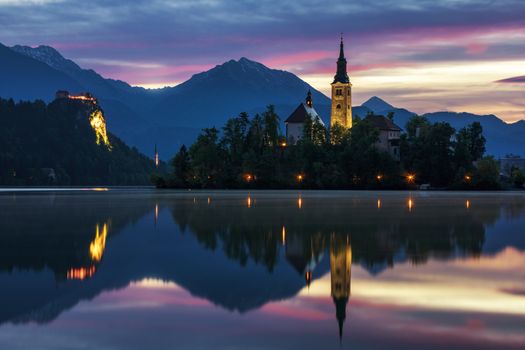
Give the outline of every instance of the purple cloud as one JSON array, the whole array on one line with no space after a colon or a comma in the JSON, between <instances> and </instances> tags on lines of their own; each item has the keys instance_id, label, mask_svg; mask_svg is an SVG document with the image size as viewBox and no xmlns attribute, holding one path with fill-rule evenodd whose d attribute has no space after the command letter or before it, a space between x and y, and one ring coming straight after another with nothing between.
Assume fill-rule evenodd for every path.
<instances>
[{"instance_id":1,"label":"purple cloud","mask_svg":"<svg viewBox=\"0 0 525 350\"><path fill-rule=\"evenodd\" d=\"M496 82L503 83L525 83L525 76L516 76L518 77L513 77L505 79L503 79Z\"/></svg>"}]
</instances>

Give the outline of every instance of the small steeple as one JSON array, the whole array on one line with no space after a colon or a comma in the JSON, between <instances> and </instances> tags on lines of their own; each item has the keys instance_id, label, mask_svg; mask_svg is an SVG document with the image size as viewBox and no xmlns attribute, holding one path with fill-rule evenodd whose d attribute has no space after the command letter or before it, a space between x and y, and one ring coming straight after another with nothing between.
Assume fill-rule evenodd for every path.
<instances>
[{"instance_id":1,"label":"small steeple","mask_svg":"<svg viewBox=\"0 0 525 350\"><path fill-rule=\"evenodd\" d=\"M158 167L159 165L159 157L156 143L154 149L154 158L155 166Z\"/></svg>"},{"instance_id":2,"label":"small steeple","mask_svg":"<svg viewBox=\"0 0 525 350\"><path fill-rule=\"evenodd\" d=\"M312 108L313 104L311 93L310 89L307 94L306 100L304 101L306 101L306 105L311 108Z\"/></svg>"},{"instance_id":3,"label":"small steeple","mask_svg":"<svg viewBox=\"0 0 525 350\"><path fill-rule=\"evenodd\" d=\"M344 46L342 33L341 32L340 50L339 59L338 57L337 64L337 68L336 75L335 75L333 83L349 83L349 78L347 72L347 61L344 55Z\"/></svg>"}]
</instances>

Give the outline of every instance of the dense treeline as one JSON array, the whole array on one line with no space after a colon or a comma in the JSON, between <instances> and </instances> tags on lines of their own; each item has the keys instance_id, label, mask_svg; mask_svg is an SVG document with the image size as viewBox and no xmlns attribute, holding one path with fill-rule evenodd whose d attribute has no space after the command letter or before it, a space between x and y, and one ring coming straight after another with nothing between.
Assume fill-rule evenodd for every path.
<instances>
[{"instance_id":1,"label":"dense treeline","mask_svg":"<svg viewBox=\"0 0 525 350\"><path fill-rule=\"evenodd\" d=\"M314 188L318 189L375 188L410 188L420 184L428 184L433 187L444 188L499 188L499 172L497 162L491 157L483 157L485 150L485 141L480 123L474 123L456 132L448 123L431 123L423 117L414 116L405 127L407 131L400 139L401 160L397 161L376 147L380 131L366 118L362 119L356 117L352 129L348 130L336 124L329 133L319 121L307 121L304 126L303 137L296 145L287 145L280 131L280 120L271 105L266 111L251 118L245 113L228 120L220 132L215 128L206 128L189 149L183 146L172 160L173 173L166 177L156 177L154 181L158 187L188 188Z\"/></svg>"},{"instance_id":2,"label":"dense treeline","mask_svg":"<svg viewBox=\"0 0 525 350\"><path fill-rule=\"evenodd\" d=\"M98 107L80 101L58 100L47 105L42 101L16 103L12 100L0 99L0 185L84 185L93 184L136 185L150 183L150 174L156 170L153 162L135 149L131 149L115 136L108 133L111 150L104 144L97 145L97 136L90 124L89 116Z\"/></svg>"}]
</instances>

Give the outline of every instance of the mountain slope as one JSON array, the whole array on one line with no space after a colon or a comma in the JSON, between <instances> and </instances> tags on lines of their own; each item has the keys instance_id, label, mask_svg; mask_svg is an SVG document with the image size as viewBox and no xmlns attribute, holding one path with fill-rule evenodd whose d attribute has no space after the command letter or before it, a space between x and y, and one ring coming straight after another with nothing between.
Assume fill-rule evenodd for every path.
<instances>
[{"instance_id":1,"label":"mountain slope","mask_svg":"<svg viewBox=\"0 0 525 350\"><path fill-rule=\"evenodd\" d=\"M39 46L35 48L17 45L10 48L11 50L46 64L54 69L63 73L74 79L81 85L86 88L100 99L124 100L131 106L136 108L148 102L149 96L144 88L133 87L122 81L107 79L104 78L94 71L90 69L83 69L71 60L64 58L58 51L51 47L47 46Z\"/></svg>"},{"instance_id":2,"label":"mountain slope","mask_svg":"<svg viewBox=\"0 0 525 350\"><path fill-rule=\"evenodd\" d=\"M0 96L24 100L46 99L49 100L54 96L56 90L63 89L68 89L74 91L79 91L82 87L79 83L69 76L55 69L44 63L15 52L0 43Z\"/></svg>"},{"instance_id":3,"label":"mountain slope","mask_svg":"<svg viewBox=\"0 0 525 350\"><path fill-rule=\"evenodd\" d=\"M0 99L0 123L3 128L0 134L0 185L104 185L108 184L121 185L130 185L149 184L149 177L156 170L153 161L141 154L135 149L131 149L118 138L107 131L103 111L95 104L75 100L63 99L57 100L48 105L41 101L15 104L11 101Z\"/></svg>"},{"instance_id":4,"label":"mountain slope","mask_svg":"<svg viewBox=\"0 0 525 350\"><path fill-rule=\"evenodd\" d=\"M208 127L214 125L219 127L230 117L234 116L243 111L264 110L267 105L271 104L285 106L290 106L290 111L303 101L308 90L312 91L313 98L316 105L329 105L330 101L327 97L293 74L285 71L272 69L243 57L237 61L231 60L208 71L194 75L191 79L175 87L170 94L156 108L157 114L165 116L159 123L169 125ZM284 120L288 115L281 115Z\"/></svg>"}]
</instances>

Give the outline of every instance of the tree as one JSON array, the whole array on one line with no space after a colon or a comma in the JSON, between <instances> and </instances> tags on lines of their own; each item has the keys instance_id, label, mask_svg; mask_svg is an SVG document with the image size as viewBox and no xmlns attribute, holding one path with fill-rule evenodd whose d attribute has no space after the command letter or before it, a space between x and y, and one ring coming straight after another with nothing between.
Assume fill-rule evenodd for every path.
<instances>
[{"instance_id":1,"label":"tree","mask_svg":"<svg viewBox=\"0 0 525 350\"><path fill-rule=\"evenodd\" d=\"M349 133L347 129L339 123L337 121L335 124L331 126L330 131L330 143L333 145L340 145L348 141L349 137Z\"/></svg>"},{"instance_id":2,"label":"tree","mask_svg":"<svg viewBox=\"0 0 525 350\"><path fill-rule=\"evenodd\" d=\"M215 128L204 128L202 134L198 136L197 141L191 146L189 151L192 161L193 169L198 182L204 187L220 185L223 178L222 169L223 171L223 152L218 142L218 130Z\"/></svg>"},{"instance_id":3,"label":"tree","mask_svg":"<svg viewBox=\"0 0 525 350\"><path fill-rule=\"evenodd\" d=\"M263 120L264 140L264 144L268 146L274 146L278 145L279 135L280 137L279 117L276 113L273 105L268 105L266 111L262 114Z\"/></svg>"},{"instance_id":4,"label":"tree","mask_svg":"<svg viewBox=\"0 0 525 350\"><path fill-rule=\"evenodd\" d=\"M474 174L473 180L474 186L480 189L500 189L500 180L499 167L497 161L491 156L486 156L477 161L476 166L476 170Z\"/></svg>"},{"instance_id":5,"label":"tree","mask_svg":"<svg viewBox=\"0 0 525 350\"><path fill-rule=\"evenodd\" d=\"M183 186L187 185L191 168L190 156L185 145L182 145L179 151L173 159L172 162L172 166L174 167L175 183Z\"/></svg>"},{"instance_id":6,"label":"tree","mask_svg":"<svg viewBox=\"0 0 525 350\"><path fill-rule=\"evenodd\" d=\"M262 154L262 150L264 146L264 125L263 118L258 114L256 114L249 124L247 139L247 149L252 150L257 154Z\"/></svg>"},{"instance_id":7,"label":"tree","mask_svg":"<svg viewBox=\"0 0 525 350\"><path fill-rule=\"evenodd\" d=\"M313 121L312 128L312 142L317 145L322 145L326 143L327 139L327 131L325 127L321 122L318 116L317 118Z\"/></svg>"},{"instance_id":8,"label":"tree","mask_svg":"<svg viewBox=\"0 0 525 350\"><path fill-rule=\"evenodd\" d=\"M447 123L437 123L431 124L425 117L417 116L413 116L406 125L407 134L402 136L400 145L401 159L402 163L406 171L415 173L420 183L429 183L435 186L443 187L451 184L455 176L454 168L452 164L454 146L452 140L455 130Z\"/></svg>"},{"instance_id":9,"label":"tree","mask_svg":"<svg viewBox=\"0 0 525 350\"><path fill-rule=\"evenodd\" d=\"M525 176L523 172L520 168L516 167L513 167L511 171L511 180L514 186L518 188L523 188L523 186L525 182Z\"/></svg>"}]
</instances>

